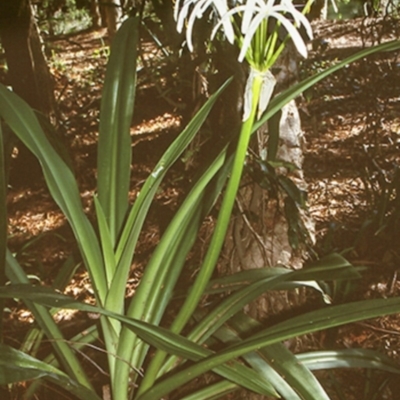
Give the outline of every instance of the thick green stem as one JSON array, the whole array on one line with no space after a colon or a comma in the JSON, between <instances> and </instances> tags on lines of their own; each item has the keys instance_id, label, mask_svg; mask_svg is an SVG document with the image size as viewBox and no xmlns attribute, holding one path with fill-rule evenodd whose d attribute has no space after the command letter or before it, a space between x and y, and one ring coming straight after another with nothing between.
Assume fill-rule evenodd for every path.
<instances>
[{"instance_id":1,"label":"thick green stem","mask_svg":"<svg viewBox=\"0 0 400 400\"><path fill-rule=\"evenodd\" d=\"M259 96L262 83L262 77L258 74L253 81L253 89L252 108L249 118L243 123L231 175L221 207L214 233L202 267L196 280L183 306L171 327L171 332L180 332L190 318L197 306L204 292L206 286L213 272L221 251L230 220L230 218L240 183L241 178L246 155L258 104Z\"/></svg>"},{"instance_id":2,"label":"thick green stem","mask_svg":"<svg viewBox=\"0 0 400 400\"><path fill-rule=\"evenodd\" d=\"M217 263L224 242L236 196L240 184L243 168L255 118L262 84L262 76L257 74L253 80L251 113L248 119L243 122L233 166L231 176L228 183L219 214L217 222L205 259L194 284L188 295L186 300L170 329L173 333L180 333L194 312L202 296ZM146 373L137 395L142 394L152 386L158 374L158 372L166 356L166 352L158 351Z\"/></svg>"}]
</instances>

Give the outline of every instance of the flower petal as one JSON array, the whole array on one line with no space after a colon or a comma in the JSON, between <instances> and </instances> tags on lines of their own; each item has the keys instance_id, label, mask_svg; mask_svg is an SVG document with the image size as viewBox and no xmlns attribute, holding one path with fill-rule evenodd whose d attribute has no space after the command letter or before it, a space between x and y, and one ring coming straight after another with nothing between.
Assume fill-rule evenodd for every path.
<instances>
[{"instance_id":1,"label":"flower petal","mask_svg":"<svg viewBox=\"0 0 400 400\"><path fill-rule=\"evenodd\" d=\"M229 42L232 43L234 42L234 31L232 23L231 18L224 18L224 17L228 12L228 6L226 0L214 0L213 4L219 15L221 22L223 18L224 20L222 24L223 24L223 29L226 36Z\"/></svg>"},{"instance_id":2,"label":"flower petal","mask_svg":"<svg viewBox=\"0 0 400 400\"><path fill-rule=\"evenodd\" d=\"M239 62L242 62L246 56L248 50L251 45L251 42L255 33L260 25L264 19L266 13L261 13L261 12L255 16L252 21L245 34L240 53L238 58Z\"/></svg>"},{"instance_id":3,"label":"flower petal","mask_svg":"<svg viewBox=\"0 0 400 400\"><path fill-rule=\"evenodd\" d=\"M251 22L251 20L255 11L255 4L257 0L248 0L244 8L244 12L242 18L241 30L242 34L246 32Z\"/></svg>"},{"instance_id":4,"label":"flower petal","mask_svg":"<svg viewBox=\"0 0 400 400\"><path fill-rule=\"evenodd\" d=\"M229 10L227 0L183 0L183 6L179 12L178 10L182 0L176 0L174 11L174 15L177 20L177 30L181 33L185 21L187 20L186 38L189 49L193 52L192 33L195 20L202 17L206 10L211 7L218 15L219 20L212 31L211 38L213 39L216 33L222 26L225 36L230 43L234 43L235 39L235 34L232 17L238 13L242 21L240 29L243 36L237 38L241 46L239 57L241 63L247 56L249 63L258 62L261 60L252 60L249 50L252 45L252 40L258 29L265 19L273 18L278 21L284 27L291 38L298 52L305 57L307 56L307 51L305 43L298 30L300 26L304 27L308 36L312 39L312 29L310 24L306 17L294 6L292 0L280 0L279 4L274 3L279 0L236 0L236 6Z\"/></svg>"},{"instance_id":5,"label":"flower petal","mask_svg":"<svg viewBox=\"0 0 400 400\"><path fill-rule=\"evenodd\" d=\"M287 31L291 38L297 50L302 56L306 58L307 56L307 49L303 39L300 34L298 30L293 24L293 23L286 18L281 14L277 13L273 13L273 17L280 21Z\"/></svg>"},{"instance_id":6,"label":"flower petal","mask_svg":"<svg viewBox=\"0 0 400 400\"><path fill-rule=\"evenodd\" d=\"M211 38L212 40L221 26L222 24L224 28L224 32L229 42L233 44L235 37L232 24L231 21L231 16L237 13L245 10L246 6L242 5L243 6L238 6L231 10L230 10L224 14L215 26L212 31ZM231 36L228 31L228 34L225 28L228 24L232 27L232 34Z\"/></svg>"},{"instance_id":7,"label":"flower petal","mask_svg":"<svg viewBox=\"0 0 400 400\"><path fill-rule=\"evenodd\" d=\"M235 38L234 31L231 19L225 17L228 13L228 6L226 0L185 0L181 9L179 11L179 0L176 0L174 8L174 17L177 22L177 28L178 32L181 32L183 28L185 20L187 20L186 38L188 47L190 51L193 51L192 35L194 23L196 19L200 19L208 8L212 8L219 16L220 20L217 26L223 25L224 32L229 42L233 43ZM212 38L215 34L216 30L214 27ZM194 5L193 10L189 10Z\"/></svg>"}]
</instances>

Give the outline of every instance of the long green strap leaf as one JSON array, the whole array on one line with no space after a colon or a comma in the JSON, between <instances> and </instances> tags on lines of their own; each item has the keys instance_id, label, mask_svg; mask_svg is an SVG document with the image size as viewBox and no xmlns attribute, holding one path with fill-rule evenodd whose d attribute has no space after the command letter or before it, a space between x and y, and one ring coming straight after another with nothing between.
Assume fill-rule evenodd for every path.
<instances>
[{"instance_id":1,"label":"long green strap leaf","mask_svg":"<svg viewBox=\"0 0 400 400\"><path fill-rule=\"evenodd\" d=\"M334 267L326 268L322 266L319 267L295 271L281 268L277 269L278 273L274 276L270 276L255 282L232 294L222 301L201 321L195 327L188 336L189 339L197 343L202 343L207 339L220 327L233 316L258 297L263 294L273 290L277 290L282 284L291 282L304 286L308 284L307 280L315 281L320 276L330 277L327 279L334 279L336 273L341 271L343 267L339 266L338 268Z\"/></svg>"},{"instance_id":2,"label":"long green strap leaf","mask_svg":"<svg viewBox=\"0 0 400 400\"><path fill-rule=\"evenodd\" d=\"M182 330L191 317L197 306L212 274L219 257L225 238L236 196L239 187L249 142L258 104L262 83L262 78L259 76L255 76L252 89L252 100L250 116L243 123L233 163L231 176L228 182L226 191L222 202L215 229L203 263L196 278L195 282L190 291L172 325L171 330L178 333Z\"/></svg>"},{"instance_id":3,"label":"long green strap leaf","mask_svg":"<svg viewBox=\"0 0 400 400\"><path fill-rule=\"evenodd\" d=\"M142 395L139 400L153 400L160 399L167 394L203 373L214 369L220 374L220 370L217 367L245 354L282 341L301 335L357 321L400 312L400 298L368 300L334 306L301 315L266 329L244 340L240 344L231 346L224 350L209 356L204 359L164 380ZM0 288L0 297L15 297L40 303L52 307L72 308L90 312L98 312L109 317L116 318L130 327L147 342L156 347L185 358L191 358L195 359L209 351L189 341L185 338L162 328L151 325L141 321L131 319L84 303L80 303L69 297L43 287L33 288L28 285L14 285Z\"/></svg>"},{"instance_id":4,"label":"long green strap leaf","mask_svg":"<svg viewBox=\"0 0 400 400\"><path fill-rule=\"evenodd\" d=\"M63 367L71 377L81 384L91 389L91 384L74 353L65 341L63 335L47 309L40 305L32 302L29 299L24 301L35 317L35 319L40 327L48 338ZM22 284L23 288L29 286L29 280L21 267L9 251L7 251L6 273L8 278L12 284Z\"/></svg>"},{"instance_id":5,"label":"long green strap leaf","mask_svg":"<svg viewBox=\"0 0 400 400\"><path fill-rule=\"evenodd\" d=\"M222 92L230 82L229 79L217 92L213 94L181 133L170 146L159 161L146 181L129 214L116 250L116 260L118 265L115 277L110 291L112 295L111 298L120 291L121 284L125 285L126 279L139 235L151 204L153 200L154 196L167 172L174 163L182 154L198 132L203 124L216 101Z\"/></svg>"},{"instance_id":6,"label":"long green strap leaf","mask_svg":"<svg viewBox=\"0 0 400 400\"><path fill-rule=\"evenodd\" d=\"M75 301L73 298L54 292L52 289L44 287L36 287L29 285L9 285L11 286L0 287L0 298L18 298L52 307L57 307L75 309L83 311L99 313L108 317L114 318L128 325L140 334L146 336L150 334L156 342L160 344L161 348L165 348L163 344L167 338L174 341L179 338L181 350L178 352L181 356L194 361L207 357L212 351L195 344L183 338L169 332L168 330L151 325L141 321L131 319L104 309ZM221 366L216 368L215 372L228 379L258 393L266 395L276 395L275 391L269 383L260 379L257 373L241 364L233 361L229 366Z\"/></svg>"},{"instance_id":7,"label":"long green strap leaf","mask_svg":"<svg viewBox=\"0 0 400 400\"><path fill-rule=\"evenodd\" d=\"M155 257L146 268L146 272L151 272L150 264L158 263L157 273L154 275L153 280L146 280L149 284L153 281L153 287L146 301L142 303L143 311L141 308L137 308L137 303L133 304L134 298L128 310L127 315L131 317L131 313L140 310L142 311L142 317L137 318L158 326L159 323L171 299L174 286L178 279L185 261L187 253L193 244L197 235L198 230L193 219L186 219L181 226L181 231L177 232L175 237L168 244L170 246L163 257L163 248L159 253L157 250L163 241L161 241L154 254ZM119 350L121 354L125 354L128 349L134 349L131 363L135 365L142 365L145 359L149 346L129 329L125 329L121 337ZM122 379L129 372L125 366L121 364L122 369L116 370L116 375ZM151 373L151 366L157 358L157 353L153 358L149 367L147 367L146 374L142 382L146 380ZM148 279L148 276L141 279Z\"/></svg>"},{"instance_id":8,"label":"long green strap leaf","mask_svg":"<svg viewBox=\"0 0 400 400\"><path fill-rule=\"evenodd\" d=\"M172 293L176 281L180 272L180 268L176 268L175 263L165 261L168 257L175 257L174 248L176 252L183 253L185 258L189 249L182 251L187 242L191 242L196 238L197 229L190 236L190 241L188 236L185 232L189 225L194 225L198 227L199 223L198 218L201 216L195 217L198 213L205 214L212 204L208 204L207 210L202 210L209 200L204 198L206 189L210 182L223 165L224 158L218 158L205 172L193 187L170 223L146 268L142 278L150 284L139 287L132 301L128 316L134 318L138 316L142 320L154 323L159 323L159 318L154 317L154 311L159 312L160 305L169 301L165 299L166 281L169 281L167 288L168 293ZM175 275L175 279L171 281L171 274ZM151 298L148 297L152 294Z\"/></svg>"},{"instance_id":9,"label":"long green strap leaf","mask_svg":"<svg viewBox=\"0 0 400 400\"><path fill-rule=\"evenodd\" d=\"M293 271L283 268L271 268L254 270L256 279L253 282L249 279L248 284L222 301L201 320L192 330L187 337L191 341L202 344L233 316L244 308L248 304L262 294L272 290L281 290L291 286L292 287L309 286L320 292L323 297L325 294L320 287L314 280L332 280L339 276L343 276L343 270L351 270L355 269L349 263L343 265L340 258L338 265L326 265L320 264L313 268L309 268L297 271ZM176 358L172 357L163 364L162 372L164 373L176 362ZM248 277L251 271L246 271ZM257 272L265 272L261 275Z\"/></svg>"},{"instance_id":10,"label":"long green strap leaf","mask_svg":"<svg viewBox=\"0 0 400 400\"><path fill-rule=\"evenodd\" d=\"M325 281L329 281L333 280L338 281L345 280L347 281L361 278L360 267L354 267L339 254L334 253L320 259L316 262L306 265L302 271L311 275L301 277L302 283L306 280ZM287 272L287 268L279 267L257 268L237 272L237 273L214 279L210 281L205 294L224 293L241 289L252 283L271 277L279 275L282 271ZM282 282L277 288L277 290L286 290L294 287L291 282ZM181 292L183 297L187 292Z\"/></svg>"},{"instance_id":11,"label":"long green strap leaf","mask_svg":"<svg viewBox=\"0 0 400 400\"><path fill-rule=\"evenodd\" d=\"M84 329L84 330L68 340L68 343L75 352L79 352L83 351L86 346L95 346L92 344L99 339L100 334L97 325L93 325ZM42 384L42 380L37 380L32 383L26 391L25 396L28 400L34 397L34 394ZM59 361L55 355L52 353L43 359L43 362L54 367L59 368Z\"/></svg>"},{"instance_id":12,"label":"long green strap leaf","mask_svg":"<svg viewBox=\"0 0 400 400\"><path fill-rule=\"evenodd\" d=\"M128 210L128 197L130 185L131 162L132 154L130 130L133 115L136 85L136 72L138 29L139 17L131 17L124 22L114 38L108 63L102 97L100 116L98 151L98 172L97 187L99 201L104 211L111 235L112 247L115 246Z\"/></svg>"},{"instance_id":13,"label":"long green strap leaf","mask_svg":"<svg viewBox=\"0 0 400 400\"><path fill-rule=\"evenodd\" d=\"M391 373L400 374L400 369L399 364L383 353L367 349L339 349L341 350L329 351L319 351L296 354L296 357L298 361L311 370L333 369L340 368L366 368L377 369Z\"/></svg>"},{"instance_id":14,"label":"long green strap leaf","mask_svg":"<svg viewBox=\"0 0 400 400\"><path fill-rule=\"evenodd\" d=\"M302 93L333 73L343 68L347 65L377 52L391 51L400 50L400 40L396 40L390 42L364 49L348 57L343 60L319 73L316 74L290 87L286 90L274 97L269 104L267 110L259 120L254 124L253 131L254 133L256 131L274 115L281 110L283 106L300 95Z\"/></svg>"},{"instance_id":15,"label":"long green strap leaf","mask_svg":"<svg viewBox=\"0 0 400 400\"><path fill-rule=\"evenodd\" d=\"M100 400L100 397L93 391L75 381L63 372L52 366L4 344L0 344L0 385L5 385L13 383L44 378L49 380L83 400Z\"/></svg>"},{"instance_id":16,"label":"long green strap leaf","mask_svg":"<svg viewBox=\"0 0 400 400\"><path fill-rule=\"evenodd\" d=\"M236 384L225 380L212 385L208 385L202 389L196 391L196 392L181 398L181 400L217 400L222 398L233 391L238 389L240 387Z\"/></svg>"},{"instance_id":17,"label":"long green strap leaf","mask_svg":"<svg viewBox=\"0 0 400 400\"><path fill-rule=\"evenodd\" d=\"M182 153L201 127L219 96L230 82L229 79L203 106L184 130L167 150L145 183L130 213L117 249L116 254L118 264L117 271L109 295L108 309L118 311L124 302L124 295L120 289L125 283L128 275L135 246L148 210L162 180L168 170ZM149 302L155 304L152 297L164 293L164 288L160 291L154 284L154 277L160 276L159 267L164 272L168 269L159 253L169 248L161 249L167 241L163 238L160 248L153 257L150 265L146 267L145 274L128 311L128 316L142 319L146 309L155 309L145 304ZM136 342L133 333L126 329L121 332L118 354L125 357L135 349L135 356L130 360L140 369L141 349L142 345ZM117 362L118 374L116 371L116 379L121 382L116 385L117 389L125 382L128 373L125 362ZM206 178L208 182L223 163L224 158L222 154L210 168L212 176ZM201 191L197 191L196 196L190 197L185 203L189 211L196 202ZM157 304L157 315L163 309ZM172 291L171 287L166 290ZM153 316L152 320L158 317Z\"/></svg>"},{"instance_id":18,"label":"long green strap leaf","mask_svg":"<svg viewBox=\"0 0 400 400\"><path fill-rule=\"evenodd\" d=\"M151 303L152 309L148 309L145 316L147 321L158 326L172 296L174 287L180 275L183 266L184 266L187 254L194 243L196 238L201 220L201 210L196 210L197 218L188 218L184 223L182 227L182 231L177 234L176 241L171 243L171 250L166 258L166 274L162 273L161 279L156 278L158 289L158 296L156 296L156 302ZM158 350L154 356L146 369L146 374L140 384L145 386L149 381L153 381L157 376L166 354L165 352ZM148 345L136 336L134 355L132 362L137 360L141 366L145 358ZM138 393L141 390L139 386ZM199 201L203 200L200 197Z\"/></svg>"},{"instance_id":19,"label":"long green strap leaf","mask_svg":"<svg viewBox=\"0 0 400 400\"><path fill-rule=\"evenodd\" d=\"M316 398L320 400L330 400L325 391L315 377L296 357L283 343L275 343L275 344L265 347L255 352L249 353L243 356L246 361L254 368L266 377L266 378L285 399L292 399L298 398L304 400L312 400ZM251 333L262 328L262 324L243 313L239 313L232 318L226 326L216 332L215 336L220 338L225 344L229 339L231 343L240 342L242 338L247 336ZM271 368L274 372L270 372Z\"/></svg>"},{"instance_id":20,"label":"long green strap leaf","mask_svg":"<svg viewBox=\"0 0 400 400\"><path fill-rule=\"evenodd\" d=\"M195 364L155 385L137 400L151 400L160 399L168 393L218 365L222 364L248 353L290 338L356 321L400 312L400 298L384 299L363 301L331 307L302 315L265 330L245 340L240 344L228 348ZM176 341L166 343L160 338L156 339L152 336L146 336L145 332L138 333L142 338L157 347L164 347L166 351L180 355L182 350L183 342L179 345ZM173 350L171 346L179 346ZM173 334L168 334L170 340Z\"/></svg>"},{"instance_id":21,"label":"long green strap leaf","mask_svg":"<svg viewBox=\"0 0 400 400\"><path fill-rule=\"evenodd\" d=\"M48 140L31 108L20 98L0 83L0 115L20 139L39 160L49 189L54 199L68 220L73 230L92 280L93 286L100 301L104 304L107 291L105 272L100 249L96 235L88 219L84 213L77 184L72 172L54 149Z\"/></svg>"},{"instance_id":22,"label":"long green strap leaf","mask_svg":"<svg viewBox=\"0 0 400 400\"><path fill-rule=\"evenodd\" d=\"M282 344L276 343L256 352L247 353L242 358L255 370L259 372L261 376L272 384L276 390L284 399L297 400L305 400L306 398L299 397L299 396L295 391L286 381L287 375L281 376L274 368L275 364L278 365L287 364L291 359L287 360L287 354L280 352ZM224 343L233 343L238 342L241 340L239 332L230 325L224 326L215 333L214 336ZM270 350L268 354L263 353L266 349ZM272 355L272 366L269 362L271 358ZM321 400L326 398L322 396ZM293 360L298 363L296 359ZM309 375L311 373L307 370ZM301 375L299 378L303 378ZM293 358L295 357L291 354ZM276 362L275 360L280 360Z\"/></svg>"},{"instance_id":23,"label":"long green strap leaf","mask_svg":"<svg viewBox=\"0 0 400 400\"><path fill-rule=\"evenodd\" d=\"M98 227L104 263L106 268L107 286L110 287L116 267L116 262L112 239L111 234L107 220L102 207L98 199L95 195L93 199L95 207L97 223Z\"/></svg>"},{"instance_id":24,"label":"long green strap leaf","mask_svg":"<svg viewBox=\"0 0 400 400\"><path fill-rule=\"evenodd\" d=\"M158 266L154 273L153 293L157 293L152 312L150 309L147 315L143 314L142 320L158 325L169 301L184 264L187 254L194 244L202 219L208 214L218 197L225 183L225 177L224 170L230 170L230 163L224 163L226 152L222 151L204 171L173 218L154 254L155 261L152 259L146 269L151 269L155 266L153 261L157 262ZM157 351L146 371L146 375L142 381L138 392L156 377L162 374L160 367L166 365L163 360L166 356L165 352ZM141 346L140 340L136 340L135 355L137 348ZM162 251L158 254L159 246Z\"/></svg>"}]
</instances>

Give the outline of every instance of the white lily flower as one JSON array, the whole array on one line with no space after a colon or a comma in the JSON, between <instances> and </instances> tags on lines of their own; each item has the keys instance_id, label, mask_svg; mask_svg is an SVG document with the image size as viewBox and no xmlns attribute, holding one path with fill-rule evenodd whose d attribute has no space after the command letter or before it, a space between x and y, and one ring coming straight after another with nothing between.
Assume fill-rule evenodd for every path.
<instances>
[{"instance_id":1,"label":"white lily flower","mask_svg":"<svg viewBox=\"0 0 400 400\"><path fill-rule=\"evenodd\" d=\"M234 0L235 6L231 9L227 8L229 0L176 0L174 13L178 31L182 31L185 21L187 21L186 34L188 49L193 52L192 35L194 22L198 18L202 18L204 13L211 7L220 19L212 31L211 40L222 26L228 42L232 43L236 40L240 48L238 60L242 62L245 58L250 66L250 75L247 81L244 97L244 107L243 122L249 118L253 104L253 84L257 79L259 83L261 76L261 87L257 106L258 110L258 117L265 111L273 92L275 84L275 78L269 70L281 53L285 45L285 41L281 42L277 39L279 31L282 27L294 43L297 50L302 56L307 57L307 49L298 29L303 26L308 36L312 39L312 28L305 15L296 9L291 0ZM236 14L241 22L240 27L234 23ZM270 22L270 18L276 21ZM183 6L179 5L183 1Z\"/></svg>"},{"instance_id":2,"label":"white lily flower","mask_svg":"<svg viewBox=\"0 0 400 400\"><path fill-rule=\"evenodd\" d=\"M174 8L174 16L177 23L177 28L178 32L182 31L185 21L187 20L186 38L188 47L190 51L193 51L192 33L195 20L202 18L205 11L211 7L219 16L221 22L224 15L226 15L228 11L227 0L184 0L182 8L180 8L180 1L176 0ZM230 43L233 43L235 37L233 27L230 19L225 19L222 23L225 35ZM193 10L189 10L193 7Z\"/></svg>"},{"instance_id":3,"label":"white lily flower","mask_svg":"<svg viewBox=\"0 0 400 400\"><path fill-rule=\"evenodd\" d=\"M238 5L226 13L215 27L212 33L212 38L221 26L225 29L225 21L230 21L234 14L242 14L241 32L243 35L243 40L241 44L241 50L239 56L239 62L243 61L251 45L252 40L260 25L270 18L274 18L286 29L298 51L302 56L307 57L307 50L303 39L298 31L298 26L303 25L308 36L312 39L312 29L308 20L301 12L296 9L291 0L282 0L279 4L275 4L275 0L248 0L246 4ZM286 15L290 15L294 21L293 23Z\"/></svg>"}]
</instances>

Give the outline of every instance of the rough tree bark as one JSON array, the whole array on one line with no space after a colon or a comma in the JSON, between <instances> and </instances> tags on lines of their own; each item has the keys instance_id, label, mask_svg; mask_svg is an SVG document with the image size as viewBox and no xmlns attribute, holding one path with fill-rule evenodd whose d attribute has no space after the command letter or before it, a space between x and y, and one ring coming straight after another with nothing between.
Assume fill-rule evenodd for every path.
<instances>
[{"instance_id":1,"label":"rough tree bark","mask_svg":"<svg viewBox=\"0 0 400 400\"><path fill-rule=\"evenodd\" d=\"M105 21L103 22L99 4L97 0L90 0L88 10L89 8L89 13L91 18L92 24L93 29L97 29L101 27L106 25Z\"/></svg>"},{"instance_id":2,"label":"rough tree bark","mask_svg":"<svg viewBox=\"0 0 400 400\"><path fill-rule=\"evenodd\" d=\"M29 0L0 0L0 36L2 45L4 49L8 68L8 80L16 93L23 98L35 109L49 117L54 111L55 105L53 87L53 82L43 50L43 46L32 12L31 5Z\"/></svg>"},{"instance_id":3,"label":"rough tree bark","mask_svg":"<svg viewBox=\"0 0 400 400\"><path fill-rule=\"evenodd\" d=\"M170 0L151 0L153 7L155 13L161 22L160 26L162 30L162 36L160 36L164 45L169 45L174 51L178 50L182 40L182 35L177 32L176 28L176 24L173 15L174 1Z\"/></svg>"},{"instance_id":4,"label":"rough tree bark","mask_svg":"<svg viewBox=\"0 0 400 400\"><path fill-rule=\"evenodd\" d=\"M328 7L328 1L326 0L315 0L312 5L311 8L308 18L311 20L317 19L321 19L325 20L327 19Z\"/></svg>"},{"instance_id":5,"label":"rough tree bark","mask_svg":"<svg viewBox=\"0 0 400 400\"><path fill-rule=\"evenodd\" d=\"M53 82L44 53L41 39L33 15L30 0L0 0L0 39L5 52L7 66L8 70L7 79L8 84L12 87L14 92L24 99L28 104L45 118L50 120L54 116L55 110L55 102L53 88ZM41 175L41 170L38 162L22 144L18 144L19 153L11 174L11 183L24 182L34 183Z\"/></svg>"},{"instance_id":6,"label":"rough tree bark","mask_svg":"<svg viewBox=\"0 0 400 400\"><path fill-rule=\"evenodd\" d=\"M105 16L105 20L107 28L109 43L111 44L114 37L117 31L121 24L122 10L122 6L124 2L120 0L108 0L104 2L100 2L100 6L103 10L102 14Z\"/></svg>"}]
</instances>

